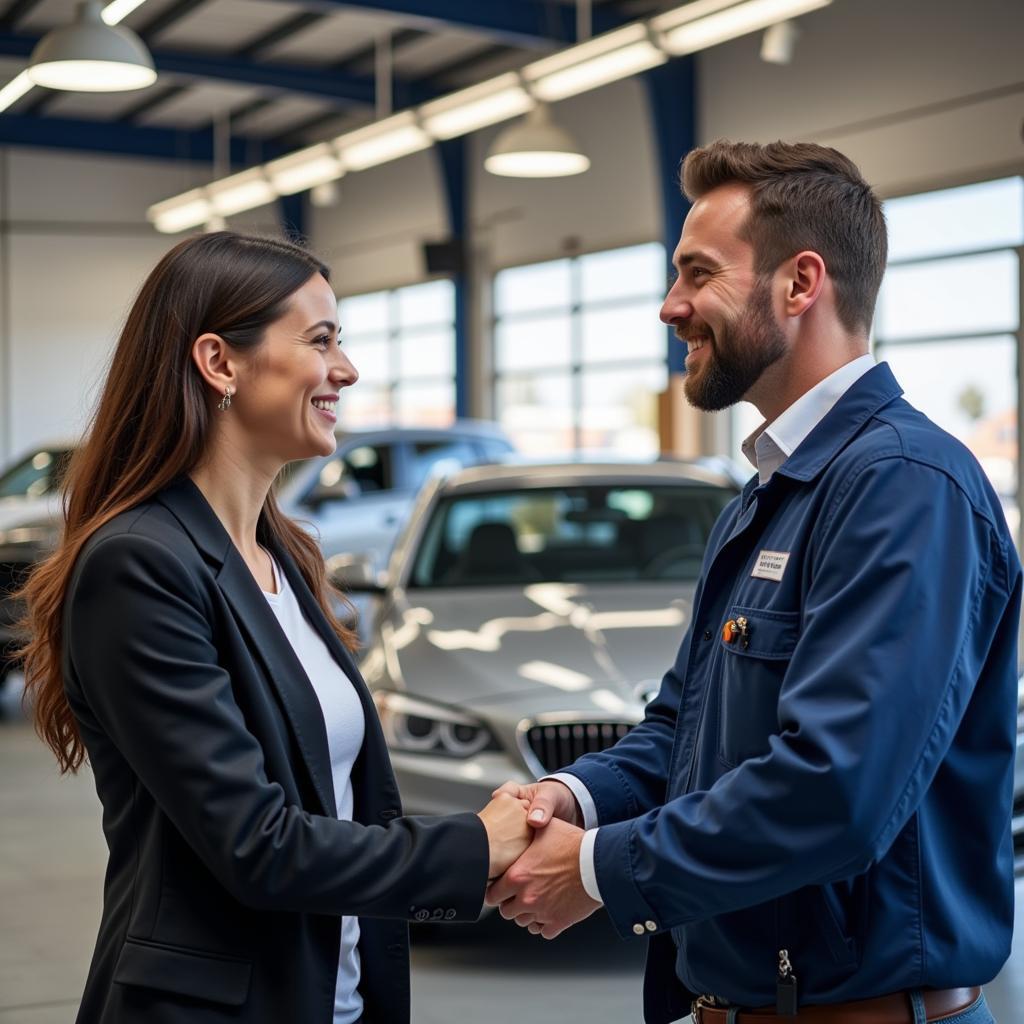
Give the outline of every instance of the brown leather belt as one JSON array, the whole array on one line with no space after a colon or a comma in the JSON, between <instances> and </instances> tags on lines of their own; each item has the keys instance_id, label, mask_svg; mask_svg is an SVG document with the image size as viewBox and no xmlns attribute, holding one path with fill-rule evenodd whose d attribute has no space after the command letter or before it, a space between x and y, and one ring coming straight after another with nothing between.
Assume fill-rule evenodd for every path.
<instances>
[{"instance_id":1,"label":"brown leather belt","mask_svg":"<svg viewBox=\"0 0 1024 1024\"><path fill-rule=\"evenodd\" d=\"M693 1006L693 1024L791 1024L795 1021L801 1024L914 1024L913 1011L908 993L896 993L875 998L836 1004L821 1004L802 1007L796 1017L778 1016L772 1008L741 1010L732 1021L728 1020L729 1009L705 1005L700 999ZM952 1016L972 1005L981 995L981 987L923 990L922 995L928 1022L934 1022Z\"/></svg>"}]
</instances>

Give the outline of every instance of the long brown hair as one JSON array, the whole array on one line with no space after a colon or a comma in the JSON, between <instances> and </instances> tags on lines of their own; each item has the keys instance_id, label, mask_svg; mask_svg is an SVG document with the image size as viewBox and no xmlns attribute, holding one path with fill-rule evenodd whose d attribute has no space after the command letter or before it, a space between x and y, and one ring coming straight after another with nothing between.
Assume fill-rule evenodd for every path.
<instances>
[{"instance_id":1,"label":"long brown hair","mask_svg":"<svg viewBox=\"0 0 1024 1024\"><path fill-rule=\"evenodd\" d=\"M765 145L718 140L691 151L683 161L681 186L684 193L691 201L724 184L736 182L752 186L751 212L743 231L755 250L755 270L761 275L772 273L780 264L802 250L813 250L822 257L835 289L837 315L846 330L867 332L872 322L875 304L887 261L887 232L881 203L851 159L832 148L810 143L773 142Z\"/></svg>"},{"instance_id":2,"label":"long brown hair","mask_svg":"<svg viewBox=\"0 0 1024 1024\"><path fill-rule=\"evenodd\" d=\"M285 313L290 296L317 273L328 279L330 270L307 251L282 241L218 232L185 239L167 253L145 281L133 305L112 356L104 387L84 440L71 459L63 485L64 530L57 550L36 568L19 595L28 605L22 627L28 639L16 654L24 659L25 698L32 700L36 731L55 753L62 773L77 771L87 756L64 692L62 661L64 597L76 560L91 535L114 517L146 500L197 465L206 449L213 398L191 357L192 342L203 333L216 333L235 349L252 350L261 344L266 327ZM323 559L315 539L281 513L271 491L259 517L261 537L276 542L292 556L332 627L349 650L356 647L356 638L332 613L330 596L340 596L328 582Z\"/></svg>"}]
</instances>

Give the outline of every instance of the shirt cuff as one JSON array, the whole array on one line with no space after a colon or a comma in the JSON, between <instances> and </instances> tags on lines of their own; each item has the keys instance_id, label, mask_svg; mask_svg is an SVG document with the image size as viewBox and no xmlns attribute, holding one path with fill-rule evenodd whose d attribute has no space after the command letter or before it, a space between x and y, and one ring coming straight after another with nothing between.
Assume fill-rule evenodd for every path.
<instances>
[{"instance_id":1,"label":"shirt cuff","mask_svg":"<svg viewBox=\"0 0 1024 1024\"><path fill-rule=\"evenodd\" d=\"M579 862L582 885L587 894L590 898L603 905L603 901L598 884L594 861L594 848L599 829L595 828L585 832L580 847Z\"/></svg>"},{"instance_id":2,"label":"shirt cuff","mask_svg":"<svg viewBox=\"0 0 1024 1024\"><path fill-rule=\"evenodd\" d=\"M596 806L587 788L579 778L569 773L557 773L540 780L549 779L563 783L573 793L581 812L583 819L583 828L587 830L595 829L599 823Z\"/></svg>"}]
</instances>

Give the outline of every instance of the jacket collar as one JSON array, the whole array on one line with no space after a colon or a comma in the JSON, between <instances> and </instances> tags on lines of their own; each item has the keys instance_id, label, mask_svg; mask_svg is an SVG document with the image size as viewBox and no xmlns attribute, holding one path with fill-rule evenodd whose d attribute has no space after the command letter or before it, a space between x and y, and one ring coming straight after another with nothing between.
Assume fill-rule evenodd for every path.
<instances>
[{"instance_id":1,"label":"jacket collar","mask_svg":"<svg viewBox=\"0 0 1024 1024\"><path fill-rule=\"evenodd\" d=\"M801 481L811 480L821 472L879 410L901 396L903 392L888 364L883 362L878 364L860 377L843 395L777 470L775 474Z\"/></svg>"},{"instance_id":2,"label":"jacket collar","mask_svg":"<svg viewBox=\"0 0 1024 1024\"><path fill-rule=\"evenodd\" d=\"M321 707L312 684L249 568L215 513L195 483L185 475L157 495L157 500L169 509L216 571L216 583L232 610L239 627L262 662L283 708L321 804L321 813L336 816L336 808L329 749ZM324 633L333 633L321 614L311 615L303 602L304 610L343 668L356 682L358 678L350 659L337 657L341 643L334 637L335 646ZM292 560L275 545L274 551L297 595L308 589Z\"/></svg>"},{"instance_id":3,"label":"jacket collar","mask_svg":"<svg viewBox=\"0 0 1024 1024\"><path fill-rule=\"evenodd\" d=\"M252 574L204 495L190 478L184 475L155 496L175 517L214 570L216 582L232 610L241 630L262 662L281 703L319 799L323 813L334 818L336 809L329 750L321 707L312 684ZM391 773L378 770L381 763L388 764L386 743L372 698L352 656L330 626L290 554L270 539L267 543L285 575L308 621L312 624L354 686L362 704L365 718L365 743L353 770L353 785L366 773L366 761L377 766L372 783L374 800L380 799L391 806L399 805L399 794ZM357 787L357 808L366 801L361 787Z\"/></svg>"}]
</instances>

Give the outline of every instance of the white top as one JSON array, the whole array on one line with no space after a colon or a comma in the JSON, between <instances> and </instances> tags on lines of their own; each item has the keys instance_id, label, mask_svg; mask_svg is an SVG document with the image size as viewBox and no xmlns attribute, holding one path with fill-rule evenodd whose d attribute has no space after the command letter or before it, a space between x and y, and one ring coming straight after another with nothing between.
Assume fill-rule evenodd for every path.
<instances>
[{"instance_id":1,"label":"white top","mask_svg":"<svg viewBox=\"0 0 1024 1024\"><path fill-rule=\"evenodd\" d=\"M798 399L771 423L764 422L742 444L743 453L758 471L760 484L764 484L796 449L854 383L875 365L873 357L869 353L851 361L821 381ZM603 903L594 866L594 849L598 828L596 806L587 788L577 777L567 773L558 773L548 777L562 782L573 792L582 813L586 830L580 849L580 870L583 887L591 898Z\"/></svg>"},{"instance_id":2,"label":"white top","mask_svg":"<svg viewBox=\"0 0 1024 1024\"><path fill-rule=\"evenodd\" d=\"M274 573L278 594L263 592L309 679L320 703L325 723L330 756L337 817L341 820L352 820L354 801L350 774L363 742L365 721L361 702L351 681L332 656L325 642L307 620L285 576L274 561ZM336 983L333 1024L356 1024L362 1017L363 1001L357 987L360 979L359 924L357 917L342 917L339 963Z\"/></svg>"},{"instance_id":3,"label":"white top","mask_svg":"<svg viewBox=\"0 0 1024 1024\"><path fill-rule=\"evenodd\" d=\"M829 375L799 398L771 423L763 422L742 444L742 452L758 472L760 484L764 484L795 450L855 382L875 365L873 356L866 354L851 361Z\"/></svg>"}]
</instances>

